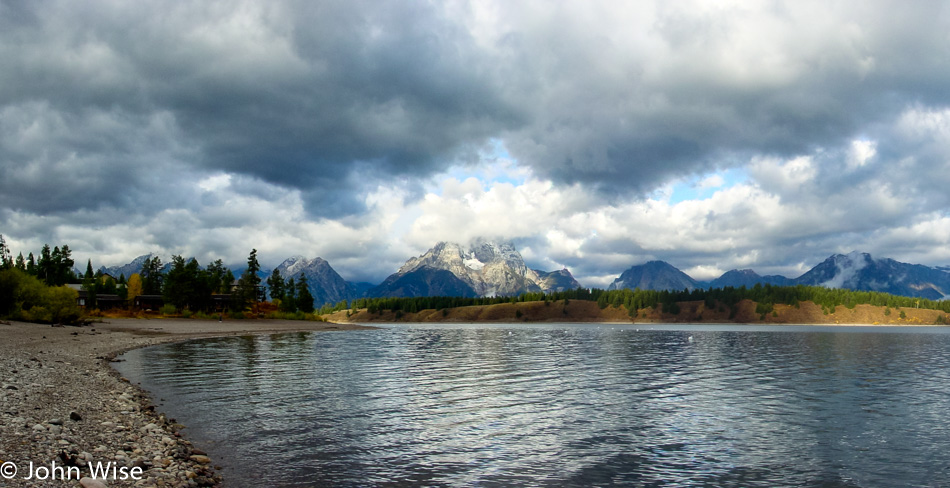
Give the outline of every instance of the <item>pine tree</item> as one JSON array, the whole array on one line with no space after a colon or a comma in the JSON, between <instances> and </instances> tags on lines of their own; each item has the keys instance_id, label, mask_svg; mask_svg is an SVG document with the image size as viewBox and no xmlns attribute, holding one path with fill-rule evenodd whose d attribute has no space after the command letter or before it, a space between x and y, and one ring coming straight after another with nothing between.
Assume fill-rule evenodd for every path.
<instances>
[{"instance_id":1,"label":"pine tree","mask_svg":"<svg viewBox=\"0 0 950 488\"><path fill-rule=\"evenodd\" d=\"M87 310L97 308L97 282L94 273L92 272L91 259L87 261L87 268L83 278L82 289L86 290L87 294L86 305Z\"/></svg>"},{"instance_id":2,"label":"pine tree","mask_svg":"<svg viewBox=\"0 0 950 488\"><path fill-rule=\"evenodd\" d=\"M296 286L294 278L290 278L285 285L284 296L280 305L281 311L288 312L294 312L297 310L296 305Z\"/></svg>"},{"instance_id":3,"label":"pine tree","mask_svg":"<svg viewBox=\"0 0 950 488\"><path fill-rule=\"evenodd\" d=\"M48 285L52 285L53 275L53 265L51 249L48 244L44 244L41 250L40 257L36 265L37 277L44 281Z\"/></svg>"},{"instance_id":4,"label":"pine tree","mask_svg":"<svg viewBox=\"0 0 950 488\"><path fill-rule=\"evenodd\" d=\"M237 288L234 292L232 307L236 310L240 311L249 305L260 301L262 292L260 284L261 280L257 273L261 270L257 258L257 250L253 248L249 255L247 263L247 268L239 279Z\"/></svg>"},{"instance_id":5,"label":"pine tree","mask_svg":"<svg viewBox=\"0 0 950 488\"><path fill-rule=\"evenodd\" d=\"M314 299L309 289L306 281L303 275L301 274L296 286L297 290L296 303L299 310L305 313L313 313L314 309Z\"/></svg>"},{"instance_id":6,"label":"pine tree","mask_svg":"<svg viewBox=\"0 0 950 488\"><path fill-rule=\"evenodd\" d=\"M147 257L144 263L140 275L142 282L143 294L148 295L157 295L162 293L164 277L162 273L162 264L161 259L157 256Z\"/></svg>"},{"instance_id":7,"label":"pine tree","mask_svg":"<svg viewBox=\"0 0 950 488\"><path fill-rule=\"evenodd\" d=\"M272 301L277 300L283 300L285 292L285 284L283 278L280 273L279 269L276 268L272 271L272 275L267 279L267 283L270 295Z\"/></svg>"},{"instance_id":8,"label":"pine tree","mask_svg":"<svg viewBox=\"0 0 950 488\"><path fill-rule=\"evenodd\" d=\"M221 290L220 288L221 293L229 294L233 292L233 287L235 282L235 278L232 271L229 268L225 273L220 284Z\"/></svg>"},{"instance_id":9,"label":"pine tree","mask_svg":"<svg viewBox=\"0 0 950 488\"><path fill-rule=\"evenodd\" d=\"M231 279L226 283L224 283L226 276L229 272L224 265L221 259L218 259L208 265L206 269L213 289L213 293L230 293L230 287L233 280L233 275L231 275Z\"/></svg>"},{"instance_id":10,"label":"pine tree","mask_svg":"<svg viewBox=\"0 0 950 488\"><path fill-rule=\"evenodd\" d=\"M13 268L13 262L9 247L8 247L2 234L0 234L0 270Z\"/></svg>"}]
</instances>

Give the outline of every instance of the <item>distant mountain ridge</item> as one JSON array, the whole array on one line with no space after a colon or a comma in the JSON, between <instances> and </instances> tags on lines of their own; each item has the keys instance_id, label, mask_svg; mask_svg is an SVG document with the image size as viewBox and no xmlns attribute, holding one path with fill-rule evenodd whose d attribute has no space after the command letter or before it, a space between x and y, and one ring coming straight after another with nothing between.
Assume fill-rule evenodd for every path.
<instances>
[{"instance_id":1,"label":"distant mountain ridge","mask_svg":"<svg viewBox=\"0 0 950 488\"><path fill-rule=\"evenodd\" d=\"M876 291L899 295L925 298L936 300L946 298L950 293L950 273L939 269L917 264L902 263L891 259L873 259L871 255L866 253L853 252L846 255L837 254L830 257L795 280L796 284L824 286L830 288L842 288L866 291Z\"/></svg>"},{"instance_id":2,"label":"distant mountain ridge","mask_svg":"<svg viewBox=\"0 0 950 488\"><path fill-rule=\"evenodd\" d=\"M757 284L770 284L780 286L788 286L792 284L793 280L783 276L775 275L760 276L751 269L744 269L742 270L731 270L709 283L709 288L723 288L729 286L737 288L741 286L751 287Z\"/></svg>"},{"instance_id":3,"label":"distant mountain ridge","mask_svg":"<svg viewBox=\"0 0 950 488\"><path fill-rule=\"evenodd\" d=\"M933 268L922 265L903 263L888 258L875 259L868 253L853 252L846 255L834 254L799 277L794 279L776 275L761 276L749 269L728 271L718 278L708 283L698 282L670 264L660 261L654 261L631 267L610 285L610 289L636 288L658 290L676 290L706 288L738 287L742 286L751 287L757 284L768 284L782 286L808 285L864 291L876 291L897 295L926 298L936 300L950 298L950 272L940 268Z\"/></svg>"}]
</instances>

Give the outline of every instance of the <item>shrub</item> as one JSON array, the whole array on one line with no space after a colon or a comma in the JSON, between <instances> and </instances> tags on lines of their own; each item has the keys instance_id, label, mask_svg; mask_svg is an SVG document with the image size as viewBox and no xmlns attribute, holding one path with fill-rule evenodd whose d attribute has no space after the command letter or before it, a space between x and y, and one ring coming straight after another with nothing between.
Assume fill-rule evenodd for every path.
<instances>
[{"instance_id":1,"label":"shrub","mask_svg":"<svg viewBox=\"0 0 950 488\"><path fill-rule=\"evenodd\" d=\"M163 315L174 315L178 312L175 306L171 304L164 304L159 310L159 312Z\"/></svg>"},{"instance_id":2,"label":"shrub","mask_svg":"<svg viewBox=\"0 0 950 488\"><path fill-rule=\"evenodd\" d=\"M81 310L77 304L78 292L66 286L49 287L47 303L54 323L74 323L78 321L81 315Z\"/></svg>"}]
</instances>

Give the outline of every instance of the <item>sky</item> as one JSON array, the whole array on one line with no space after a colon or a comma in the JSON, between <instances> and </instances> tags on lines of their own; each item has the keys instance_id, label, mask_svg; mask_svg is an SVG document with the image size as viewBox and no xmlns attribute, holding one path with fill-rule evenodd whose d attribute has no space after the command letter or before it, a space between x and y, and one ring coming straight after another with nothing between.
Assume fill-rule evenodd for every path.
<instances>
[{"instance_id":1,"label":"sky","mask_svg":"<svg viewBox=\"0 0 950 488\"><path fill-rule=\"evenodd\" d=\"M605 287L629 266L660 258L702 280L735 268L796 277L831 255L856 250L911 263L950 266L950 6L945 2L813 1L399 1L0 1L0 231L14 254L38 253L43 244L68 244L81 268L120 265L148 252L242 265L253 247L265 269L295 255L325 258L346 280L377 282L442 240L465 242L477 237L512 240L537 270L569 269L584 286Z\"/></svg>"}]
</instances>

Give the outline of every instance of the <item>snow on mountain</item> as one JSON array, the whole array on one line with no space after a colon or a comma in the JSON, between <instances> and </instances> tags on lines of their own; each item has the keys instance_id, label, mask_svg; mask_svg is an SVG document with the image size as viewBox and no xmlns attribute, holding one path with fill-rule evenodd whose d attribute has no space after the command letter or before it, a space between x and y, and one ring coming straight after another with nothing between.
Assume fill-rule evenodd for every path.
<instances>
[{"instance_id":1,"label":"snow on mountain","mask_svg":"<svg viewBox=\"0 0 950 488\"><path fill-rule=\"evenodd\" d=\"M479 239L468 246L450 242L440 242L421 256L409 259L394 275L403 275L425 267L449 271L473 289L480 296L508 296L527 292L552 291L565 287L563 274L547 279L536 271L528 268L519 252L511 242ZM576 283L571 276L569 282Z\"/></svg>"}]
</instances>

